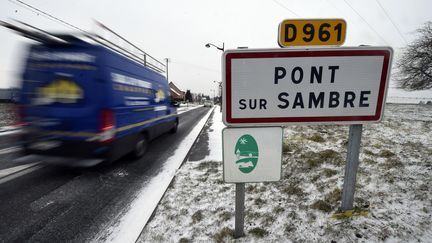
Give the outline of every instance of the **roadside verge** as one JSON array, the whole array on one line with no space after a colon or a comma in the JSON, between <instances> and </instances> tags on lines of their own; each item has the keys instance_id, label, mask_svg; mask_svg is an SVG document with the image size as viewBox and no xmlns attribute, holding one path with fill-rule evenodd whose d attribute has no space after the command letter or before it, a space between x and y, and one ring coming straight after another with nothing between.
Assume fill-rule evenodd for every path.
<instances>
[{"instance_id":1,"label":"roadside verge","mask_svg":"<svg viewBox=\"0 0 432 243\"><path fill-rule=\"evenodd\" d=\"M168 158L159 174L155 176L138 192L128 208L123 212L118 220L114 220L106 229L98 234L92 241L119 242L135 242L164 194L175 175L176 172L183 162L203 128L214 109L214 107L204 116L187 136L181 141L179 146L170 158Z\"/></svg>"}]
</instances>

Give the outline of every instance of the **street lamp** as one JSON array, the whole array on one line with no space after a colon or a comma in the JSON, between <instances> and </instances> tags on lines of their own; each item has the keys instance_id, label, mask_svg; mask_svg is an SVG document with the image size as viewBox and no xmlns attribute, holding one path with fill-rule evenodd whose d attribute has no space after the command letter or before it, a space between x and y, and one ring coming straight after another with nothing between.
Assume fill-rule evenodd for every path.
<instances>
[{"instance_id":1,"label":"street lamp","mask_svg":"<svg viewBox=\"0 0 432 243\"><path fill-rule=\"evenodd\" d=\"M214 81L212 82L220 84L219 85L219 93L218 91L219 97L218 97L220 104L220 110L222 113L222 82ZM210 48L212 46L223 52L224 52L224 41L221 49L220 47L219 47L211 43L207 43L205 46L205 47Z\"/></svg>"},{"instance_id":2,"label":"street lamp","mask_svg":"<svg viewBox=\"0 0 432 243\"><path fill-rule=\"evenodd\" d=\"M219 47L211 43L207 43L205 46L205 47L210 48L210 46L212 46L218 49L219 51L220 49L223 53L224 49L224 42L222 48Z\"/></svg>"},{"instance_id":3,"label":"street lamp","mask_svg":"<svg viewBox=\"0 0 432 243\"><path fill-rule=\"evenodd\" d=\"M213 83L217 83L218 85L218 102L220 105L220 112L222 112L222 82L220 81L213 81Z\"/></svg>"},{"instance_id":4,"label":"street lamp","mask_svg":"<svg viewBox=\"0 0 432 243\"><path fill-rule=\"evenodd\" d=\"M217 94L218 92L218 102L220 102L221 93L222 89L222 82L218 81L213 81L213 83L217 84L218 90Z\"/></svg>"},{"instance_id":5,"label":"street lamp","mask_svg":"<svg viewBox=\"0 0 432 243\"><path fill-rule=\"evenodd\" d=\"M211 89L209 90L213 92L213 103L215 99L215 89Z\"/></svg>"}]
</instances>

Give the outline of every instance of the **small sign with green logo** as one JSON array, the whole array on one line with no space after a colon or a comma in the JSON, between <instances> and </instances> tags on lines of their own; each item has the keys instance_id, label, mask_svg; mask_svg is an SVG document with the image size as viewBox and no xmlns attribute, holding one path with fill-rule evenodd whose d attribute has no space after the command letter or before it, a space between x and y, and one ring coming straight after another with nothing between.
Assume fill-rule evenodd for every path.
<instances>
[{"instance_id":1,"label":"small sign with green logo","mask_svg":"<svg viewBox=\"0 0 432 243\"><path fill-rule=\"evenodd\" d=\"M237 158L236 163L240 171L247 174L251 172L256 168L259 156L258 148L257 144L255 140L251 135L247 134L246 134L242 136L238 139L238 140L235 147L235 153Z\"/></svg>"},{"instance_id":2,"label":"small sign with green logo","mask_svg":"<svg viewBox=\"0 0 432 243\"><path fill-rule=\"evenodd\" d=\"M255 128L225 128L223 131L223 162L224 182L234 183L276 181L280 180L281 174L282 137L282 127L265 127Z\"/></svg>"}]
</instances>

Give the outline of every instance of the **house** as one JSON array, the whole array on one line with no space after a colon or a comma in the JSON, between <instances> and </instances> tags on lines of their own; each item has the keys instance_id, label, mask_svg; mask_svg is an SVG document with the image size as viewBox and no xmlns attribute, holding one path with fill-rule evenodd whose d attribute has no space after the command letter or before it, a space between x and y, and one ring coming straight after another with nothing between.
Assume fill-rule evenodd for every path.
<instances>
[{"instance_id":1,"label":"house","mask_svg":"<svg viewBox=\"0 0 432 243\"><path fill-rule=\"evenodd\" d=\"M170 82L169 84L172 100L181 101L183 101L185 97L185 92L180 90L173 82Z\"/></svg>"}]
</instances>

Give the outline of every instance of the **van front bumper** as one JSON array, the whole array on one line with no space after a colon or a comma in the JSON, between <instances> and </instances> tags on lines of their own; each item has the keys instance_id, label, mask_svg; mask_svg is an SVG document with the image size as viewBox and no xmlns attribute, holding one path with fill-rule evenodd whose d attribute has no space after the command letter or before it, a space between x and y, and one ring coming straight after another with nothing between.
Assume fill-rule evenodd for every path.
<instances>
[{"instance_id":1,"label":"van front bumper","mask_svg":"<svg viewBox=\"0 0 432 243\"><path fill-rule=\"evenodd\" d=\"M51 164L57 164L75 167L84 166L90 166L104 161L108 163L115 161L128 153L134 148L138 134L132 134L118 138L107 144L103 144L99 142L95 141L65 140L59 139L47 139L43 137L38 137L31 134L25 134L22 136L23 146L23 153L24 157L29 156L26 160L44 159L44 163Z\"/></svg>"}]
</instances>

